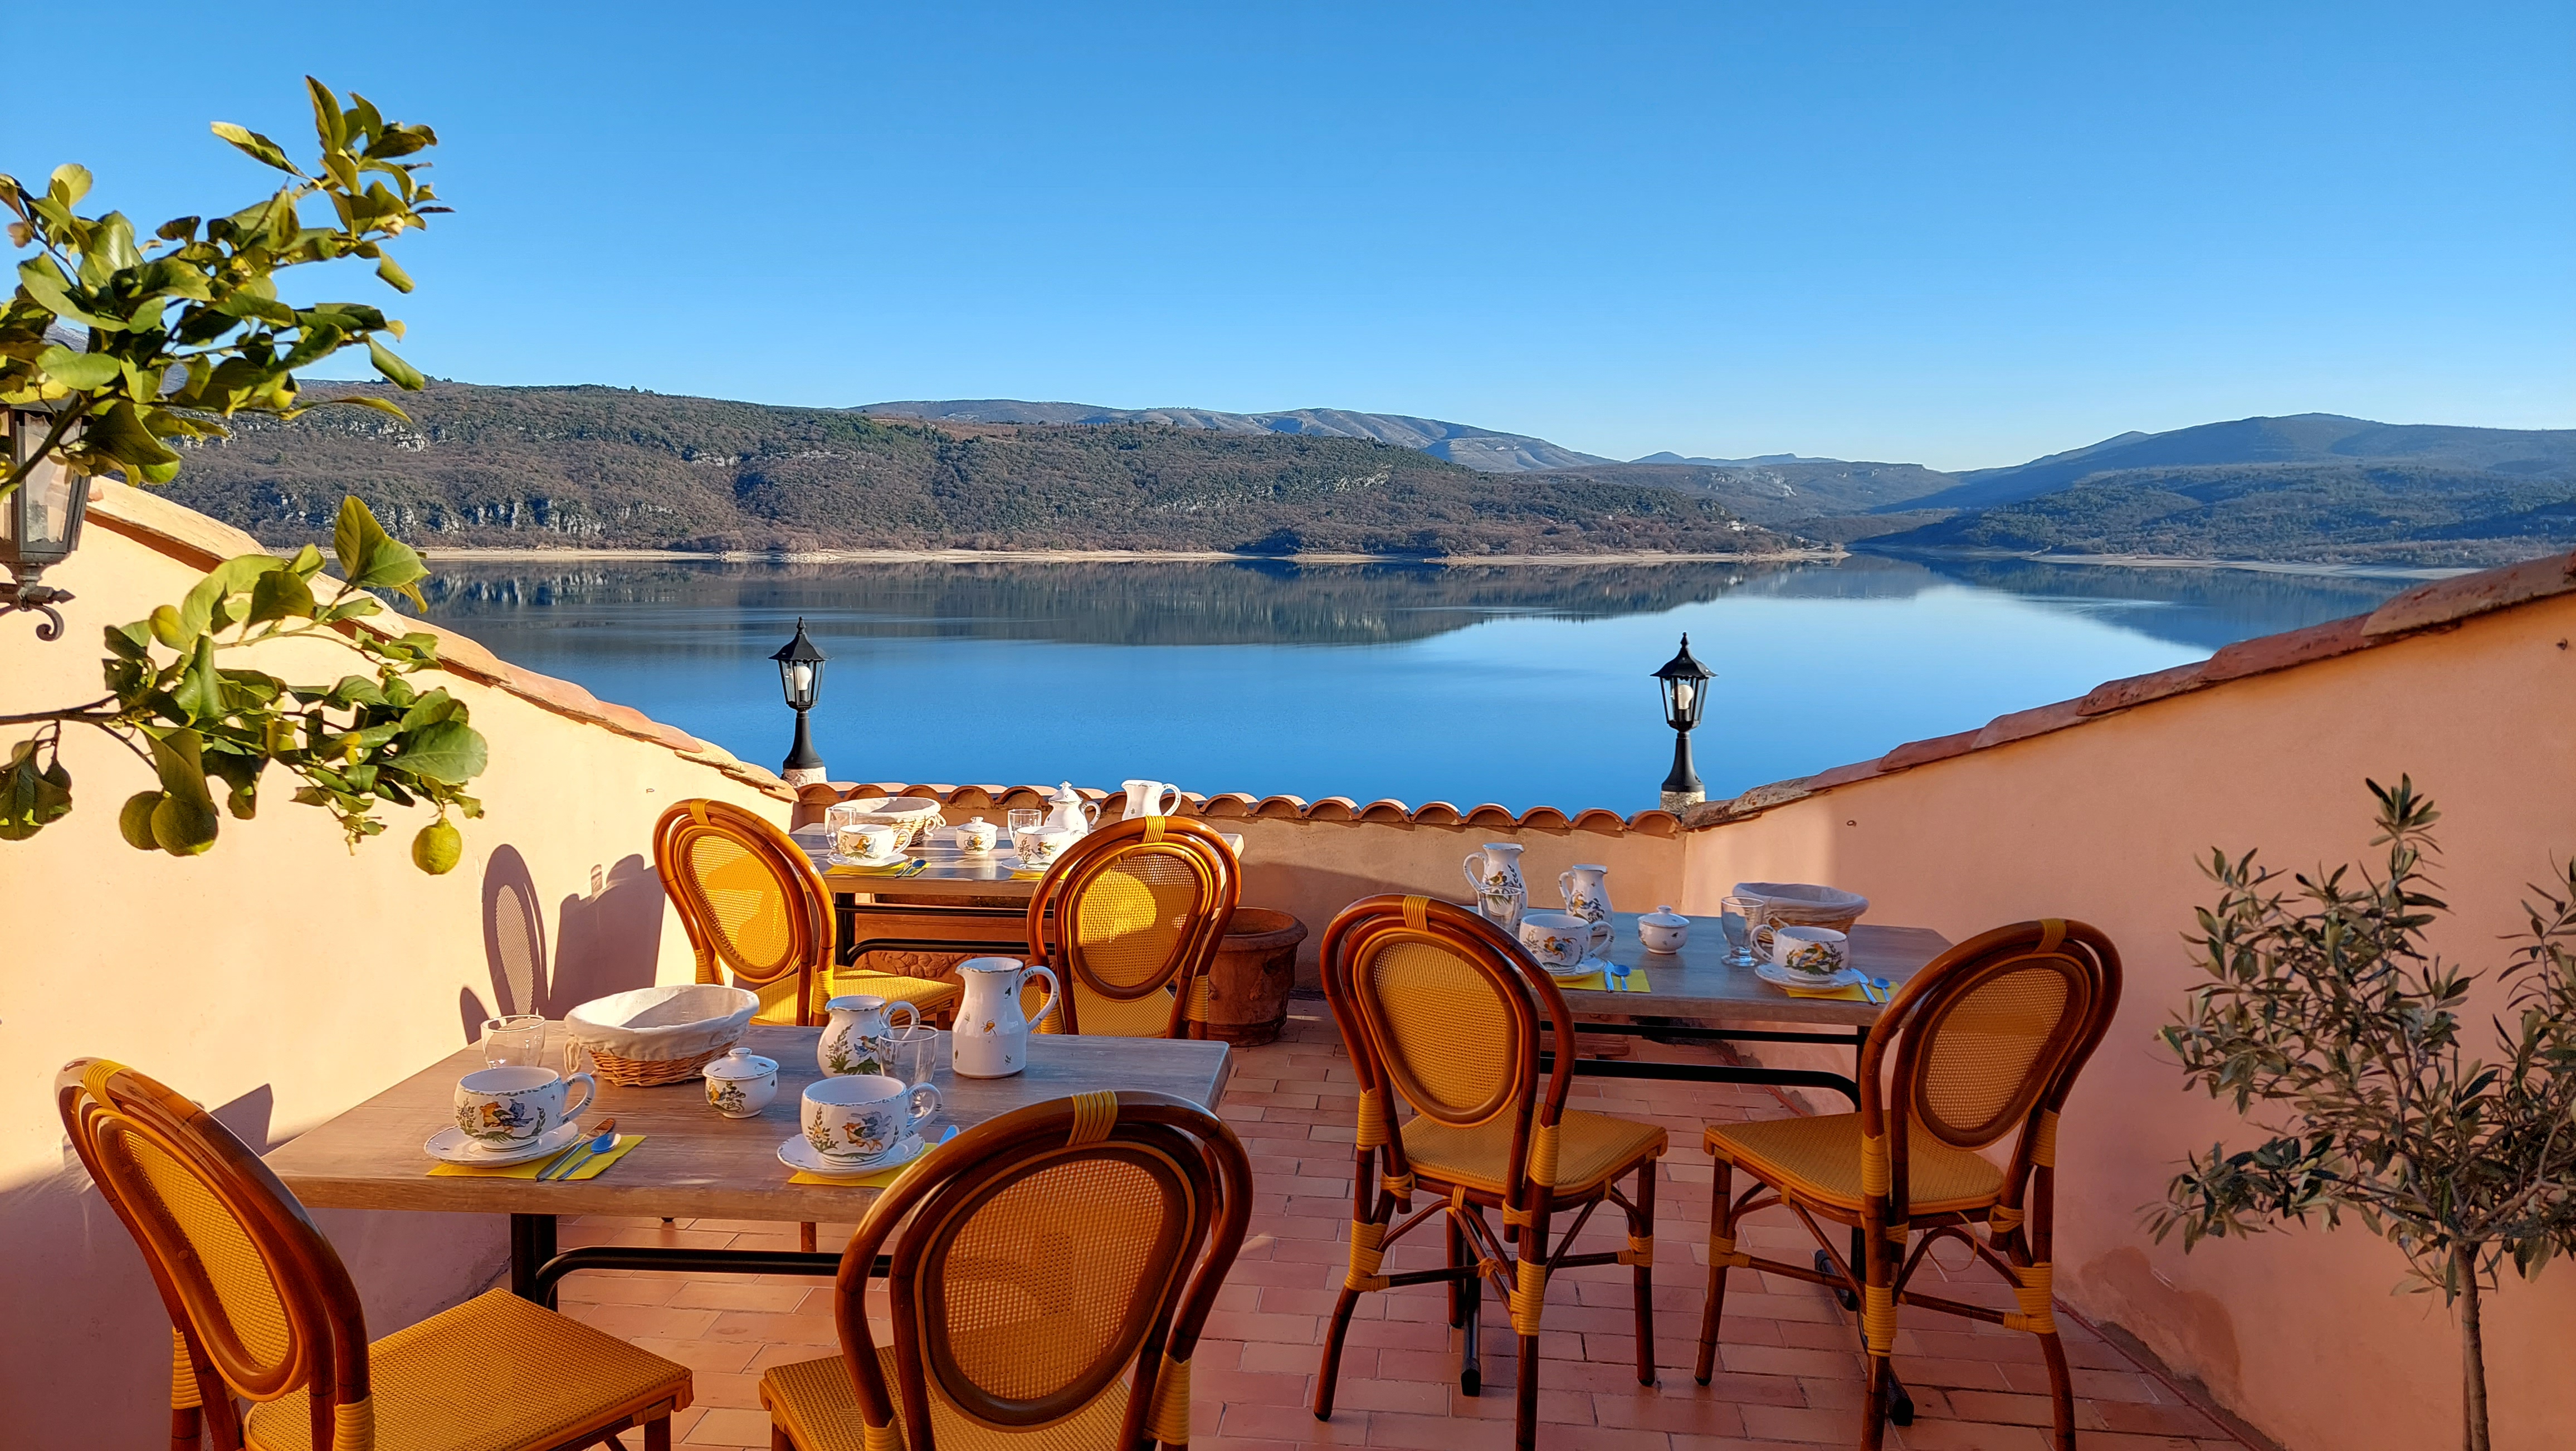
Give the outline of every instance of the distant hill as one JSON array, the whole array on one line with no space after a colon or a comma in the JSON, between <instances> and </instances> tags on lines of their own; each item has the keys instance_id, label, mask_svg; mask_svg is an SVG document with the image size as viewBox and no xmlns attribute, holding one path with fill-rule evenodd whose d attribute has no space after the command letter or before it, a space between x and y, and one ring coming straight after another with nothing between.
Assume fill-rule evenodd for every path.
<instances>
[{"instance_id":1,"label":"distant hill","mask_svg":"<svg viewBox=\"0 0 2576 1451\"><path fill-rule=\"evenodd\" d=\"M1790 542L1694 492L1550 473L1508 480L1371 438L1124 423L1101 425L924 422L838 409L786 408L595 387L499 388L440 382L412 395L360 385L318 385L315 395L362 390L397 399L412 423L357 409L321 409L290 425L245 416L229 441L191 447L170 497L278 544L325 536L342 493L357 492L408 540L431 546L566 546L781 550L884 548L1111 549L1452 556L1538 554L1778 552Z\"/></svg>"},{"instance_id":2,"label":"distant hill","mask_svg":"<svg viewBox=\"0 0 2576 1451\"><path fill-rule=\"evenodd\" d=\"M1413 416L1316 409L1250 414L1189 408L1117 409L1085 404L1010 400L911 401L862 404L855 412L936 421L1069 425L1147 424L1235 433L1264 433L1369 439L1415 450L1483 472L1507 473L1611 462L1536 438Z\"/></svg>"},{"instance_id":3,"label":"distant hill","mask_svg":"<svg viewBox=\"0 0 2576 1451\"><path fill-rule=\"evenodd\" d=\"M1870 539L1866 548L1891 552L1952 551L2158 555L2190 558L2368 564L2485 566L2576 546L2576 478L2463 468L2384 458L2360 461L2268 463L2136 468L2097 473L2051 492Z\"/></svg>"},{"instance_id":4,"label":"distant hill","mask_svg":"<svg viewBox=\"0 0 2576 1451\"><path fill-rule=\"evenodd\" d=\"M1828 525L1847 520L1862 533L1872 532L1867 517L1877 510L1911 508L1924 498L1955 487L1959 477L1912 464L1857 462L1776 456L1768 460L1667 462L1593 465L1554 471L1532 477L1579 477L1602 482L1680 489L1716 500L1731 511L1763 526L1821 537L1836 532Z\"/></svg>"},{"instance_id":5,"label":"distant hill","mask_svg":"<svg viewBox=\"0 0 2576 1451\"><path fill-rule=\"evenodd\" d=\"M1907 508L1981 509L2035 498L2097 474L2128 470L2184 467L2380 461L2431 468L2539 479L2576 479L2576 430L2517 430L2431 425L2393 425L2329 414L2241 419L2152 434L2133 432L2020 465L1961 473L1955 487L1906 501Z\"/></svg>"}]
</instances>

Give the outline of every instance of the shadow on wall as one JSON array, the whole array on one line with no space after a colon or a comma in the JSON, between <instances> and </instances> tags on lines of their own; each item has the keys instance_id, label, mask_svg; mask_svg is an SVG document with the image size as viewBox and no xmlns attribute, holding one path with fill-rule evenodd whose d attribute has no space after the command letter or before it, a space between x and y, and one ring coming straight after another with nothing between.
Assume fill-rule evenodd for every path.
<instances>
[{"instance_id":1,"label":"shadow on wall","mask_svg":"<svg viewBox=\"0 0 2576 1451\"><path fill-rule=\"evenodd\" d=\"M658 876L644 856L630 855L605 872L594 867L590 893L564 897L557 910L551 971L542 899L523 855L507 844L494 850L485 874L482 895L483 932L492 991L489 1004L471 988L460 990L459 1010L465 1043L477 1042L486 1019L525 1012L559 1019L569 1007L612 993L651 985L656 977L665 900Z\"/></svg>"}]
</instances>

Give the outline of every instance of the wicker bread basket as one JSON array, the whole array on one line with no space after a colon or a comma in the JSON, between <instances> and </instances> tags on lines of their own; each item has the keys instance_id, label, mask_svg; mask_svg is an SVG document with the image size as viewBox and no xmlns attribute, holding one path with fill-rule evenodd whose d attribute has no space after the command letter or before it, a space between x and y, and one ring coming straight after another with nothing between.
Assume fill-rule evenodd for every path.
<instances>
[{"instance_id":1,"label":"wicker bread basket","mask_svg":"<svg viewBox=\"0 0 2576 1451\"><path fill-rule=\"evenodd\" d=\"M1761 899L1765 905L1765 919L1769 926L1810 926L1848 933L1870 905L1866 897L1827 886L1791 883L1739 882L1734 887L1734 895Z\"/></svg>"},{"instance_id":2,"label":"wicker bread basket","mask_svg":"<svg viewBox=\"0 0 2576 1451\"><path fill-rule=\"evenodd\" d=\"M566 1030L589 1051L599 1079L627 1086L656 1086L693 1080L701 1068L738 1044L760 1000L742 988L712 984L683 984L636 989L584 1003L566 1012Z\"/></svg>"}]
</instances>

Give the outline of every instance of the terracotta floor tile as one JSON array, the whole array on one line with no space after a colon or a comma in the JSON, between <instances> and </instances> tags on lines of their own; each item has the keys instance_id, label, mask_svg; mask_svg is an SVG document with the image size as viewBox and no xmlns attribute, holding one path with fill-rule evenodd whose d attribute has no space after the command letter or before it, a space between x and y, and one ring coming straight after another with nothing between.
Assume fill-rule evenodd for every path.
<instances>
[{"instance_id":1,"label":"terracotta floor tile","mask_svg":"<svg viewBox=\"0 0 2576 1451\"><path fill-rule=\"evenodd\" d=\"M679 1440L681 1444L726 1447L767 1448L770 1443L771 1418L766 1411L728 1408L709 1408Z\"/></svg>"}]
</instances>

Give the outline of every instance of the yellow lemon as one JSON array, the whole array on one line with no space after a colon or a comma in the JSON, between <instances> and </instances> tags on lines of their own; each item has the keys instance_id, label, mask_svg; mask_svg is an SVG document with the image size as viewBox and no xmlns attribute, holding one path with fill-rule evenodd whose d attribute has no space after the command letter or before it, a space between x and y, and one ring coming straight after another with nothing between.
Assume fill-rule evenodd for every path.
<instances>
[{"instance_id":1,"label":"yellow lemon","mask_svg":"<svg viewBox=\"0 0 2576 1451\"><path fill-rule=\"evenodd\" d=\"M415 838L410 851L416 867L428 874L437 875L444 874L458 865L462 854L461 832L443 817L422 828Z\"/></svg>"}]
</instances>

